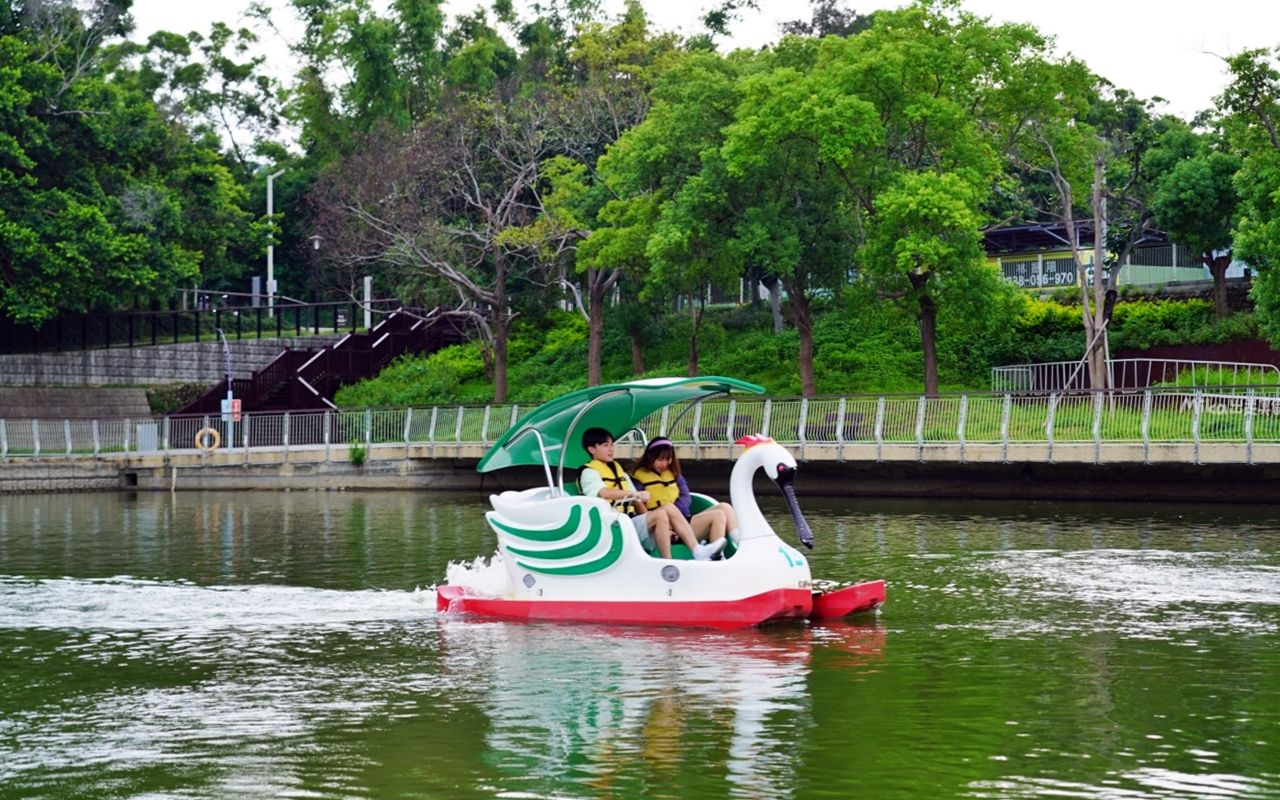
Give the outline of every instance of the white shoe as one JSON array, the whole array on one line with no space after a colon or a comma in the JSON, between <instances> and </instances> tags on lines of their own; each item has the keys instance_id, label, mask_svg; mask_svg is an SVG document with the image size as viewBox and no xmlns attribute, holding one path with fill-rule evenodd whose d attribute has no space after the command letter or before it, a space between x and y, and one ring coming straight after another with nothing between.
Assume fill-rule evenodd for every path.
<instances>
[{"instance_id":1,"label":"white shoe","mask_svg":"<svg viewBox=\"0 0 1280 800\"><path fill-rule=\"evenodd\" d=\"M715 555L721 552L725 546L727 540L723 539L704 544L699 544L695 546L693 553L695 560L702 561L710 560Z\"/></svg>"}]
</instances>

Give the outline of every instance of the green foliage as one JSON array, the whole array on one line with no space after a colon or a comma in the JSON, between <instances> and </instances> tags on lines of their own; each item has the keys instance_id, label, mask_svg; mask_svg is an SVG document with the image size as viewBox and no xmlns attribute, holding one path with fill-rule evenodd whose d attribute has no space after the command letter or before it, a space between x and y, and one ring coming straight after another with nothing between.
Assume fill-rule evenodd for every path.
<instances>
[{"instance_id":1,"label":"green foliage","mask_svg":"<svg viewBox=\"0 0 1280 800\"><path fill-rule=\"evenodd\" d=\"M204 384L187 384L169 384L150 387L146 390L146 394L150 409L155 414L172 414L195 400L205 393L209 387Z\"/></svg>"},{"instance_id":2,"label":"green foliage","mask_svg":"<svg viewBox=\"0 0 1280 800\"><path fill-rule=\"evenodd\" d=\"M353 440L349 446L348 454L350 463L359 470L366 462L367 458L367 449L365 445L357 441Z\"/></svg>"},{"instance_id":3,"label":"green foliage","mask_svg":"<svg viewBox=\"0 0 1280 800\"><path fill-rule=\"evenodd\" d=\"M1280 341L1280 134L1280 48L1247 50L1226 59L1232 80L1218 100L1219 108L1228 114L1224 121L1229 141L1236 151L1246 155L1234 181L1240 200L1239 218L1234 233L1235 254L1249 263L1257 272L1252 291L1261 327L1272 341Z\"/></svg>"},{"instance_id":4,"label":"green foliage","mask_svg":"<svg viewBox=\"0 0 1280 800\"><path fill-rule=\"evenodd\" d=\"M1212 302L1194 299L1185 301L1161 301L1142 303L1118 303L1108 332L1112 350L1127 349L1146 349L1159 346L1215 344L1255 340L1259 337L1258 318L1251 314L1239 314L1215 323Z\"/></svg>"}]
</instances>

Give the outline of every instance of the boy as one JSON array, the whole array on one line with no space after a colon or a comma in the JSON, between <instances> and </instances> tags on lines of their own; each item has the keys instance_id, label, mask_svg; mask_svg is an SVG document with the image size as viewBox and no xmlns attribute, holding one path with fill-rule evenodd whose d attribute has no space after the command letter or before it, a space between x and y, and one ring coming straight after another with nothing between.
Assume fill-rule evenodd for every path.
<instances>
[{"instance_id":1,"label":"boy","mask_svg":"<svg viewBox=\"0 0 1280 800\"><path fill-rule=\"evenodd\" d=\"M724 540L706 545L699 545L691 527L674 505L662 505L650 511L645 504L651 499L648 491L637 491L630 478L614 460L614 443L611 434L603 428L590 428L583 433L582 446L592 458L581 470L579 482L583 496L600 498L610 502L615 509L630 516L645 549L651 549L650 538L655 542L661 558L671 559L671 541L673 533L690 548L696 560L707 560L724 548Z\"/></svg>"}]
</instances>

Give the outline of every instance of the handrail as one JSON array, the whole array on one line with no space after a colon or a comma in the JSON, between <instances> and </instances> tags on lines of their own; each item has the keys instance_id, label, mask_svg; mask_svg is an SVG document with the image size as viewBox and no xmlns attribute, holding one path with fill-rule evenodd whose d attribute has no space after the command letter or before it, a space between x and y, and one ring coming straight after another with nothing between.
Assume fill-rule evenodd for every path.
<instances>
[{"instance_id":1,"label":"handrail","mask_svg":"<svg viewBox=\"0 0 1280 800\"><path fill-rule=\"evenodd\" d=\"M718 417L697 431L670 430L674 442L694 446L696 458L709 447L717 459L731 454L735 431L763 424L768 412L770 433L780 443L804 448L800 458L923 459L940 446L968 462L985 446L994 446L1001 460L1026 458L1027 446L1053 460L1074 447L1089 445L1087 459L1099 463L1115 451L1102 445L1142 445L1137 451L1145 462L1155 444L1183 444L1194 463L1228 456L1249 464L1268 447L1280 454L1280 396L1271 386L1165 387L1138 391L1086 390L1055 392L859 395L811 398L717 398L706 401L718 410L734 403L734 424L728 425ZM511 404L437 406L429 415L400 407L340 411L324 395L325 387L300 377L294 389L315 399L315 412L246 412L233 431L217 411L148 418L63 420L0 419L0 458L97 458L114 454L189 450L196 430L209 425L223 434L223 449L283 447L286 441L292 453L305 446L356 439L400 444L406 453L411 444L456 445L455 457L481 454L493 437L482 420L503 420L513 415ZM655 417L635 427L642 441L652 438L661 422ZM557 487L545 442L539 442L550 486ZM558 486L563 489L567 446L560 449ZM432 420L429 431L408 424L411 419ZM1215 445L1237 445L1236 451L1212 450Z\"/></svg>"}]
</instances>

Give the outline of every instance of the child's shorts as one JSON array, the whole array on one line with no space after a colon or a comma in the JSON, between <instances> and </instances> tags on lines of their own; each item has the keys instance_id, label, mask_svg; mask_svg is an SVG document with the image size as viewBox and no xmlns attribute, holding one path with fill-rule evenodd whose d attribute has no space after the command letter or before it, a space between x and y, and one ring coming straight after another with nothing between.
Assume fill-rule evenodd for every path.
<instances>
[{"instance_id":1,"label":"child's shorts","mask_svg":"<svg viewBox=\"0 0 1280 800\"><path fill-rule=\"evenodd\" d=\"M640 514L631 518L642 547L647 551L651 552L656 548L656 544L653 539L648 529L647 520L647 514Z\"/></svg>"}]
</instances>

